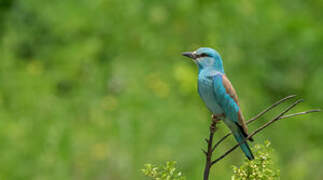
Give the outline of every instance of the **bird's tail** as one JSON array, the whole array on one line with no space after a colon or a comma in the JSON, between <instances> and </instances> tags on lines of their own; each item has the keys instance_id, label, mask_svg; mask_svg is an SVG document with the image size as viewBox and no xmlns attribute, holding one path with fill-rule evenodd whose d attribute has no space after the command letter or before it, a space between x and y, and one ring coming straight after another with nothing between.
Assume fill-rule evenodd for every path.
<instances>
[{"instance_id":1,"label":"bird's tail","mask_svg":"<svg viewBox=\"0 0 323 180\"><path fill-rule=\"evenodd\" d=\"M253 154L247 142L245 141L244 143L240 144L240 146L242 150L246 156L249 160L253 160L254 158ZM237 131L233 133L236 140L240 143L244 141L245 139L245 138L242 132L240 130L238 131Z\"/></svg>"}]
</instances>

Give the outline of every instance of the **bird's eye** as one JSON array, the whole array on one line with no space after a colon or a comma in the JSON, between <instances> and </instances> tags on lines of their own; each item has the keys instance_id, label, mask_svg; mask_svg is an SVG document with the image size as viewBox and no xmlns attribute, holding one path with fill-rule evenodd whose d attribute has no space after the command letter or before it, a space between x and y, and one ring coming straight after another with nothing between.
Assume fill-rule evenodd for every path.
<instances>
[{"instance_id":1,"label":"bird's eye","mask_svg":"<svg viewBox=\"0 0 323 180\"><path fill-rule=\"evenodd\" d=\"M209 55L205 53L203 53L199 55L201 56L199 57L207 57Z\"/></svg>"}]
</instances>

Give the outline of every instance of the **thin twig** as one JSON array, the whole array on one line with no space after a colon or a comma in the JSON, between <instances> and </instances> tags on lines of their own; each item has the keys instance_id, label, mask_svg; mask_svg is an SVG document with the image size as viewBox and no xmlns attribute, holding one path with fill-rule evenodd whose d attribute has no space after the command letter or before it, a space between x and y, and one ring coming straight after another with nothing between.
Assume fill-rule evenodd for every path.
<instances>
[{"instance_id":1,"label":"thin twig","mask_svg":"<svg viewBox=\"0 0 323 180\"><path fill-rule=\"evenodd\" d=\"M210 128L210 132L209 139L205 139L206 143L207 141L208 147L207 151L203 150L203 152L204 152L206 156L206 160L204 172L204 180L208 180L209 179L209 175L210 169L212 165L212 146L214 134L216 130L216 125L217 121L213 119L212 118L212 122Z\"/></svg>"},{"instance_id":2,"label":"thin twig","mask_svg":"<svg viewBox=\"0 0 323 180\"><path fill-rule=\"evenodd\" d=\"M203 148L201 149L204 154L207 155L207 153Z\"/></svg>"},{"instance_id":3,"label":"thin twig","mask_svg":"<svg viewBox=\"0 0 323 180\"><path fill-rule=\"evenodd\" d=\"M314 112L321 112L321 110L319 109L313 109L315 110L311 110L297 113L286 115L279 118L282 119L283 119L292 117L306 114Z\"/></svg>"},{"instance_id":4,"label":"thin twig","mask_svg":"<svg viewBox=\"0 0 323 180\"><path fill-rule=\"evenodd\" d=\"M279 118L279 120L282 119L284 119L296 116L303 115L310 113L317 112L321 112L321 110L319 109L313 109L315 110L311 110L297 113L286 115ZM213 150L214 151L218 145L222 143L225 139L231 135L233 134L231 132L229 133L224 136L214 145Z\"/></svg>"},{"instance_id":5,"label":"thin twig","mask_svg":"<svg viewBox=\"0 0 323 180\"><path fill-rule=\"evenodd\" d=\"M256 130L252 133L243 141L237 144L227 151L222 155L218 158L213 161L212 160L212 165L213 165L225 157L238 147L241 144L245 142L252 137L261 131L268 126L280 119L281 119L282 116L293 108L298 104L304 101L302 100L304 99L299 99L301 100L298 100L291 105L282 112L280 114L270 121L266 123L262 126Z\"/></svg>"},{"instance_id":6,"label":"thin twig","mask_svg":"<svg viewBox=\"0 0 323 180\"><path fill-rule=\"evenodd\" d=\"M222 142L233 133L229 133L223 137L213 146L212 151L214 151L218 145Z\"/></svg>"},{"instance_id":7,"label":"thin twig","mask_svg":"<svg viewBox=\"0 0 323 180\"><path fill-rule=\"evenodd\" d=\"M212 147L213 139L216 127L216 121L213 120L210 127L210 135L209 139L205 139L208 145L208 147L207 151L203 150L202 150L206 156L206 163L204 171L204 180L208 180L211 167L225 157L235 150L241 144L245 142L252 137L273 123L281 119L283 119L315 112L320 112L321 110L320 109L316 109L285 115L288 112L298 104L304 100L300 99L299 99L289 106L287 108L274 118L257 129L247 137L242 142L237 144L227 151L222 155L216 159L212 161L212 154L213 152L216 148L221 143L228 137L232 134L230 133L227 134L223 137ZM248 124L258 119L264 115L267 112L289 99L295 97L295 95L290 95L276 102L246 122Z\"/></svg>"},{"instance_id":8,"label":"thin twig","mask_svg":"<svg viewBox=\"0 0 323 180\"><path fill-rule=\"evenodd\" d=\"M276 102L261 112L246 122L247 124L251 123L256 120L260 118L262 116L267 112L274 108L280 104L284 102L289 99L296 97L296 95L290 95Z\"/></svg>"},{"instance_id":9,"label":"thin twig","mask_svg":"<svg viewBox=\"0 0 323 180\"><path fill-rule=\"evenodd\" d=\"M281 104L289 99L296 97L296 95L290 95L286 97L282 99L281 99L270 106L266 108L266 109L259 113L255 116L246 122L246 124L252 123L254 121L258 119L263 116L266 112L268 112L280 104ZM214 146L212 150L214 151L217 146L221 143L228 137L233 133L230 132L227 134L218 141Z\"/></svg>"}]
</instances>

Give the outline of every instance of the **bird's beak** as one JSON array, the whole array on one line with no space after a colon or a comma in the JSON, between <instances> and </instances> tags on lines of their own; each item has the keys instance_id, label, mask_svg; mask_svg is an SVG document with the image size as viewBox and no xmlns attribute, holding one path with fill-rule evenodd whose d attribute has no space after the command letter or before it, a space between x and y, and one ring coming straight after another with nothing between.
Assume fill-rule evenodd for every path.
<instances>
[{"instance_id":1,"label":"bird's beak","mask_svg":"<svg viewBox=\"0 0 323 180\"><path fill-rule=\"evenodd\" d=\"M196 57L195 53L191 52L183 52L182 55L190 58L195 59Z\"/></svg>"}]
</instances>

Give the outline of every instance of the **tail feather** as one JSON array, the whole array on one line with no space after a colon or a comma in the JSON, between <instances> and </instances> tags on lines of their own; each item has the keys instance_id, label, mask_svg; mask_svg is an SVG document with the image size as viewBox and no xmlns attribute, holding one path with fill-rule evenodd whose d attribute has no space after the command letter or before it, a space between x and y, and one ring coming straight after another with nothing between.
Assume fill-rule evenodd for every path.
<instances>
[{"instance_id":1,"label":"tail feather","mask_svg":"<svg viewBox=\"0 0 323 180\"><path fill-rule=\"evenodd\" d=\"M246 156L249 160L253 160L254 158L253 154L246 140L244 143L240 144L240 147ZM233 133L235 138L239 143L243 142L245 138L242 132L240 131L236 132Z\"/></svg>"}]
</instances>

